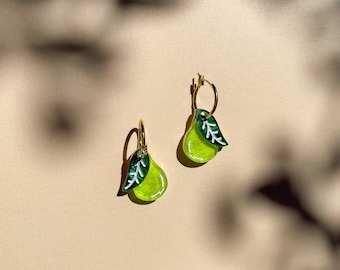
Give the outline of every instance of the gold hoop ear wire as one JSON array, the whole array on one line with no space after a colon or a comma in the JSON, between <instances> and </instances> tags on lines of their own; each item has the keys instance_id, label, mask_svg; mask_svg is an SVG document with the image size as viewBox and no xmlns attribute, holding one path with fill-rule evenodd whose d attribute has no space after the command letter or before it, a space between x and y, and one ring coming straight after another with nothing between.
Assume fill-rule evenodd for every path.
<instances>
[{"instance_id":1,"label":"gold hoop ear wire","mask_svg":"<svg viewBox=\"0 0 340 270\"><path fill-rule=\"evenodd\" d=\"M139 123L138 133L138 137L137 148L140 149L138 153L138 156L141 158L147 155L147 146L145 142L145 130L143 120L140 120Z\"/></svg>"},{"instance_id":2,"label":"gold hoop ear wire","mask_svg":"<svg viewBox=\"0 0 340 270\"><path fill-rule=\"evenodd\" d=\"M196 111L197 107L197 102L196 104L197 94L199 89L203 84L204 86L204 82L207 82L210 86L213 89L215 98L214 103L212 110L207 114L209 115L203 115L206 119L213 115L217 107L218 101L218 93L216 87L212 83L205 79L203 75L200 75L198 72L198 77L199 75L197 86L195 84L194 88L192 100L193 106Z\"/></svg>"}]
</instances>

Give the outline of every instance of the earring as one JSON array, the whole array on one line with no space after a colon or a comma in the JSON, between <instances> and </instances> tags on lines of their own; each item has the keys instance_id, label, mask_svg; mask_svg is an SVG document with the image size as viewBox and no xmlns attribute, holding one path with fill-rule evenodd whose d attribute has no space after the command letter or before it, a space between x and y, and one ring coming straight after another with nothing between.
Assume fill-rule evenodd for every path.
<instances>
[{"instance_id":1,"label":"earring","mask_svg":"<svg viewBox=\"0 0 340 270\"><path fill-rule=\"evenodd\" d=\"M145 134L144 125L142 120L140 120L139 125L138 131L138 135L137 148L127 161L128 161L128 167L124 183L122 186L122 191L126 193L130 193L132 191L135 197L139 200L146 202L151 202L156 200L161 197L164 193L167 187L167 178L164 172L153 160L148 152L146 143L145 142Z\"/></svg>"},{"instance_id":2,"label":"earring","mask_svg":"<svg viewBox=\"0 0 340 270\"><path fill-rule=\"evenodd\" d=\"M193 79L192 92L192 101L193 111L192 120L189 128L183 138L183 152L187 158L197 164L203 164L214 158L218 151L219 151L224 147L228 145L221 132L217 122L213 115L216 109L218 101L218 94L215 85L206 80L202 75L198 74L199 78L196 86ZM214 92L215 98L214 104L212 110L209 112L203 109L198 109L196 100L198 91L204 84L204 82L208 83Z\"/></svg>"}]
</instances>

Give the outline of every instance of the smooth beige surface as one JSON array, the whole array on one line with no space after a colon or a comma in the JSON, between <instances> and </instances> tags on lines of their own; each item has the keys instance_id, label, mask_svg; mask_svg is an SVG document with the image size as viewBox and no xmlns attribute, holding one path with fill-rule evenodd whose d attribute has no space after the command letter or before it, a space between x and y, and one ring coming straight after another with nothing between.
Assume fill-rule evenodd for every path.
<instances>
[{"instance_id":1,"label":"smooth beige surface","mask_svg":"<svg viewBox=\"0 0 340 270\"><path fill-rule=\"evenodd\" d=\"M122 11L109 1L85 1L81 10L81 1L53 1L26 3L2 1L0 28L1 37L0 73L0 270L73 269L197 269L336 269L336 250L332 250L325 237L313 226L306 225L296 213L251 195L256 186L261 185L265 176L281 168L286 168L300 180L294 183L307 207L330 231L337 232L340 225L339 167L330 172L325 170L339 145L339 82L326 75L331 73L323 62L335 46L327 47L331 43L339 44L339 39L331 33L335 25L331 19L324 37L315 36L310 30L315 12L327 10L327 5L314 6L307 1L280 7L269 6L260 1L203 1L190 1L167 8L138 7ZM176 150L191 111L190 83L198 71L215 84L219 92L219 104L214 115L229 145L207 164L197 168L186 168L177 161ZM120 185L124 143L130 130L136 127L140 118L144 119L148 150L167 175L169 188L163 197L150 205L137 205L125 197L116 196ZM94 40L108 60L95 62L75 53L39 52L39 45L69 39L85 44ZM212 92L208 88L199 92L198 103L204 108L210 108L213 101ZM277 158L282 149L288 151L288 161ZM128 153L133 151L136 141L132 135Z\"/></svg>"}]
</instances>

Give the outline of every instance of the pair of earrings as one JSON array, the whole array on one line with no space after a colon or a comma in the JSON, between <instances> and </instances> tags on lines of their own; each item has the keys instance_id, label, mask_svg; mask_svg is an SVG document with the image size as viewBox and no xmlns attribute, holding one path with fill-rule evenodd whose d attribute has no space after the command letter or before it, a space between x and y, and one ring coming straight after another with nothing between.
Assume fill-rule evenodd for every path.
<instances>
[{"instance_id":1,"label":"pair of earrings","mask_svg":"<svg viewBox=\"0 0 340 270\"><path fill-rule=\"evenodd\" d=\"M215 85L206 80L202 75L198 74L199 78L196 86L193 79L192 92L192 109L191 124L187 129L180 143L179 150L185 155L178 159L185 165L189 162L197 166L204 164L213 158L223 147L228 145L221 132L217 122L213 115L217 107L218 99L218 94ZM148 152L145 140L145 131L143 121L139 121L137 148L131 156L126 160L127 170L123 173L124 181L121 189L123 193L128 193L131 199L138 202L153 202L163 195L167 187L167 178L164 172L154 161ZM204 109L199 109L196 102L198 90L202 87L206 81L212 89L215 97L213 107L210 112Z\"/></svg>"}]
</instances>

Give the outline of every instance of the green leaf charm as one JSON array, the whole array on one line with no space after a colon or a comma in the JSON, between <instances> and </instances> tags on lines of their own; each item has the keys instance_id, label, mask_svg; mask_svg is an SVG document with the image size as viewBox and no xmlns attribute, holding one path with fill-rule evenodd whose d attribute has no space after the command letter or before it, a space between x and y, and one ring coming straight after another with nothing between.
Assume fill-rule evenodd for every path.
<instances>
[{"instance_id":1,"label":"green leaf charm","mask_svg":"<svg viewBox=\"0 0 340 270\"><path fill-rule=\"evenodd\" d=\"M206 119L202 115L202 111L204 115L208 115L207 111L198 108L195 112L195 117L194 117L190 127L184 136L183 141L183 151L187 158L196 163L201 164L205 163L215 157L217 153L220 149L228 144L224 138L221 133L218 125L213 115Z\"/></svg>"},{"instance_id":2,"label":"green leaf charm","mask_svg":"<svg viewBox=\"0 0 340 270\"><path fill-rule=\"evenodd\" d=\"M197 122L198 128L201 135L210 143L220 147L223 147L228 145L227 141L224 138L220 130L217 122L213 116L208 117L210 118L205 118L204 115L208 115L209 113L205 110L201 109L197 109L195 115Z\"/></svg>"},{"instance_id":3,"label":"green leaf charm","mask_svg":"<svg viewBox=\"0 0 340 270\"><path fill-rule=\"evenodd\" d=\"M124 184L122 188L122 192L127 192L131 190L141 184L144 180L149 170L150 164L150 159L148 154L145 155L141 157L139 157L139 153L140 149L137 149L133 154L131 157L129 165L128 170Z\"/></svg>"}]
</instances>

